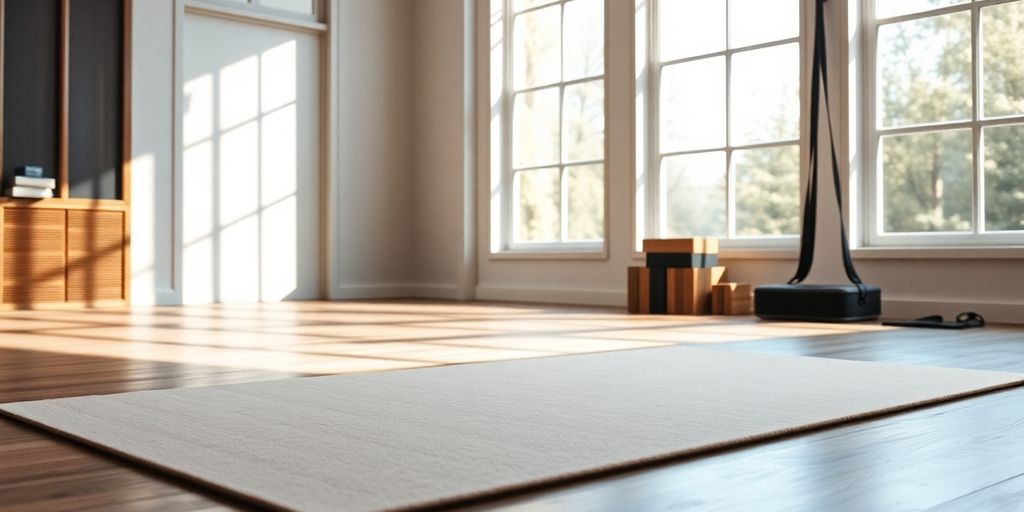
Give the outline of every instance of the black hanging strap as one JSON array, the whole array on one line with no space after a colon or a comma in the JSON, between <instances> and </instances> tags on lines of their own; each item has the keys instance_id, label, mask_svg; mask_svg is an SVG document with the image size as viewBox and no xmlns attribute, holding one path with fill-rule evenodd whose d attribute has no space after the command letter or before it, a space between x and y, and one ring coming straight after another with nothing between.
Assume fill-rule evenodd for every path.
<instances>
[{"instance_id":1,"label":"black hanging strap","mask_svg":"<svg viewBox=\"0 0 1024 512\"><path fill-rule=\"evenodd\" d=\"M804 281L807 277L813 264L816 226L819 148L819 123L821 100L821 90L824 89L824 98L831 153L831 163L836 199L839 210L843 262L847 278L859 288L861 302L865 300L865 288L855 269L850 250L842 210L842 194L837 155L832 127L832 121L829 100L825 28L823 7L826 0L816 0L814 46L812 64L809 148L810 164L808 184L805 200L799 265L796 274L788 283L795 284Z\"/></svg>"}]
</instances>

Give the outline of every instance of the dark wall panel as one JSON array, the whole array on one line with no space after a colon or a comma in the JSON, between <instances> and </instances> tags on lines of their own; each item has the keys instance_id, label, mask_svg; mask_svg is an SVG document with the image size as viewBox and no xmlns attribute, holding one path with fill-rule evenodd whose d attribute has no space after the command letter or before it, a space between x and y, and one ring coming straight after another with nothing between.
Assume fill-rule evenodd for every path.
<instances>
[{"instance_id":1,"label":"dark wall panel","mask_svg":"<svg viewBox=\"0 0 1024 512\"><path fill-rule=\"evenodd\" d=\"M69 186L71 198L121 199L123 63L123 0L70 0Z\"/></svg>"},{"instance_id":2,"label":"dark wall panel","mask_svg":"<svg viewBox=\"0 0 1024 512\"><path fill-rule=\"evenodd\" d=\"M58 177L60 82L60 0L5 0L4 5L5 24L4 37L4 90L3 173L5 185L16 167L27 165L44 166L47 177Z\"/></svg>"}]
</instances>

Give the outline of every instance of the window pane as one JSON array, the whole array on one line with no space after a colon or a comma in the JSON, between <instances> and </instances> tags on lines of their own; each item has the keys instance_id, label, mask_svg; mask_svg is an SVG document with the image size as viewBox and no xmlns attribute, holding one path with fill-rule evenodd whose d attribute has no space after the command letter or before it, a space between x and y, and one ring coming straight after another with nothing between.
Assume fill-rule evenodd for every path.
<instances>
[{"instance_id":1,"label":"window pane","mask_svg":"<svg viewBox=\"0 0 1024 512\"><path fill-rule=\"evenodd\" d=\"M725 57L715 57L665 67L662 72L660 94L660 149L662 153L688 150L717 148L725 145L726 117Z\"/></svg>"},{"instance_id":2,"label":"window pane","mask_svg":"<svg viewBox=\"0 0 1024 512\"><path fill-rule=\"evenodd\" d=\"M731 48L736 48L783 39L799 37L800 16L798 0L729 0L729 43Z\"/></svg>"},{"instance_id":3,"label":"window pane","mask_svg":"<svg viewBox=\"0 0 1024 512\"><path fill-rule=\"evenodd\" d=\"M891 233L908 232L967 231L972 228L972 131L968 129L881 137L884 210L884 230Z\"/></svg>"},{"instance_id":4,"label":"window pane","mask_svg":"<svg viewBox=\"0 0 1024 512\"><path fill-rule=\"evenodd\" d=\"M565 87L564 93L563 124L565 155L565 162L575 162L604 159L604 131L605 127L604 110L604 89L602 80L598 80Z\"/></svg>"},{"instance_id":5,"label":"window pane","mask_svg":"<svg viewBox=\"0 0 1024 512\"><path fill-rule=\"evenodd\" d=\"M966 3L970 0L876 0L876 18L883 18L925 11L941 7Z\"/></svg>"},{"instance_id":6,"label":"window pane","mask_svg":"<svg viewBox=\"0 0 1024 512\"><path fill-rule=\"evenodd\" d=\"M559 89L554 87L528 93L520 94L515 97L513 111L513 164L515 168L532 167L559 163Z\"/></svg>"},{"instance_id":7,"label":"window pane","mask_svg":"<svg viewBox=\"0 0 1024 512\"><path fill-rule=\"evenodd\" d=\"M282 10L305 14L313 15L313 0L258 0L258 4L265 7Z\"/></svg>"},{"instance_id":8,"label":"window pane","mask_svg":"<svg viewBox=\"0 0 1024 512\"><path fill-rule=\"evenodd\" d=\"M560 242L560 203L561 199L560 184L560 171L556 168L517 172L514 176L514 196L517 203L517 214L514 241L519 242Z\"/></svg>"},{"instance_id":9,"label":"window pane","mask_svg":"<svg viewBox=\"0 0 1024 512\"><path fill-rule=\"evenodd\" d=\"M552 3L558 0L512 0L512 8L514 12L517 12L531 8Z\"/></svg>"},{"instance_id":10,"label":"window pane","mask_svg":"<svg viewBox=\"0 0 1024 512\"><path fill-rule=\"evenodd\" d=\"M984 115L989 116L999 116L1024 114L1024 2L1015 2L985 7L981 9L982 69Z\"/></svg>"},{"instance_id":11,"label":"window pane","mask_svg":"<svg viewBox=\"0 0 1024 512\"><path fill-rule=\"evenodd\" d=\"M971 15L969 11L955 13L881 26L878 35L878 92L880 121L883 126L896 126L970 119L972 106L971 93Z\"/></svg>"},{"instance_id":12,"label":"window pane","mask_svg":"<svg viewBox=\"0 0 1024 512\"><path fill-rule=\"evenodd\" d=\"M570 241L598 241L604 239L604 170L603 165L570 166L567 170L568 204L568 237Z\"/></svg>"},{"instance_id":13,"label":"window pane","mask_svg":"<svg viewBox=\"0 0 1024 512\"><path fill-rule=\"evenodd\" d=\"M658 4L659 42L660 57L662 61L667 61L717 52L726 49L726 0L660 0Z\"/></svg>"},{"instance_id":14,"label":"window pane","mask_svg":"<svg viewBox=\"0 0 1024 512\"><path fill-rule=\"evenodd\" d=\"M727 231L726 212L726 157L724 152L705 153L665 157L662 161L662 187L665 204L667 237L702 236L725 236Z\"/></svg>"},{"instance_id":15,"label":"window pane","mask_svg":"<svg viewBox=\"0 0 1024 512\"><path fill-rule=\"evenodd\" d=\"M513 83L516 88L520 89L555 83L560 80L561 70L561 5L556 5L517 16L514 23L513 42Z\"/></svg>"},{"instance_id":16,"label":"window pane","mask_svg":"<svg viewBox=\"0 0 1024 512\"><path fill-rule=\"evenodd\" d=\"M605 50L604 39L604 0L574 0L565 4L564 17L564 66L563 81L569 81L587 77L598 76L604 73L604 54Z\"/></svg>"},{"instance_id":17,"label":"window pane","mask_svg":"<svg viewBox=\"0 0 1024 512\"><path fill-rule=\"evenodd\" d=\"M990 231L1024 230L1024 124L985 128L983 133L985 157L985 195L986 229Z\"/></svg>"},{"instance_id":18,"label":"window pane","mask_svg":"<svg viewBox=\"0 0 1024 512\"><path fill-rule=\"evenodd\" d=\"M743 236L786 235L799 233L800 216L800 153L798 144L785 146L735 151L732 157L736 197L736 235Z\"/></svg>"},{"instance_id":19,"label":"window pane","mask_svg":"<svg viewBox=\"0 0 1024 512\"><path fill-rule=\"evenodd\" d=\"M799 138L800 96L799 44L795 43L734 54L732 64L731 145L739 145L795 139Z\"/></svg>"}]
</instances>

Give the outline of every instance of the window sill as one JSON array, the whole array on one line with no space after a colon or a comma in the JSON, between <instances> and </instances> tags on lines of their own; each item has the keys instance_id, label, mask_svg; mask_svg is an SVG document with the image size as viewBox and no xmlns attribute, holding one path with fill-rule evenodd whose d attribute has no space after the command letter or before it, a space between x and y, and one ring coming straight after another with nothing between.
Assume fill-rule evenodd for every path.
<instances>
[{"instance_id":1,"label":"window sill","mask_svg":"<svg viewBox=\"0 0 1024 512\"><path fill-rule=\"evenodd\" d=\"M855 259L861 260L1024 260L1024 246L985 246L983 247L872 247L853 249L852 254ZM722 248L719 255L719 260L799 260L799 249L736 249ZM635 252L631 255L634 260L645 260L645 254Z\"/></svg>"},{"instance_id":2,"label":"window sill","mask_svg":"<svg viewBox=\"0 0 1024 512\"><path fill-rule=\"evenodd\" d=\"M719 256L719 260L795 260L799 259L799 248L763 248L753 249L731 248L721 248Z\"/></svg>"},{"instance_id":3,"label":"window sill","mask_svg":"<svg viewBox=\"0 0 1024 512\"><path fill-rule=\"evenodd\" d=\"M795 260L799 259L799 248L756 248L752 249L730 248L721 248L718 255L720 260ZM634 252L631 257L635 260L645 260L645 253L641 252Z\"/></svg>"},{"instance_id":4,"label":"window sill","mask_svg":"<svg viewBox=\"0 0 1024 512\"><path fill-rule=\"evenodd\" d=\"M852 253L856 259L871 260L909 260L932 259L969 260L1005 260L1024 259L1024 246L986 246L982 247L870 247L854 249Z\"/></svg>"},{"instance_id":5,"label":"window sill","mask_svg":"<svg viewBox=\"0 0 1024 512\"><path fill-rule=\"evenodd\" d=\"M547 251L529 250L508 250L499 252L493 252L489 254L489 259L494 260L562 260L604 261L609 259L608 254L606 250L583 251L575 250L562 251L554 250Z\"/></svg>"}]
</instances>

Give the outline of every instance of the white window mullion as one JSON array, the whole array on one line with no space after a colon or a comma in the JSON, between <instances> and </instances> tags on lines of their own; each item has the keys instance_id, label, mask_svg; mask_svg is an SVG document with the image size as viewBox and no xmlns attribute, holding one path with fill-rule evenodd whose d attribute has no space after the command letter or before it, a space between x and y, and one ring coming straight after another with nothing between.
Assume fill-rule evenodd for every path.
<instances>
[{"instance_id":1,"label":"white window mullion","mask_svg":"<svg viewBox=\"0 0 1024 512\"><path fill-rule=\"evenodd\" d=\"M564 110L565 100L565 85L560 85L559 90L559 153L560 157L559 168L559 194L560 200L559 209L560 241L564 243L568 241L567 228L568 223L567 196L567 191L566 168L564 163L567 161L567 153L565 141L565 114ZM564 15L563 18L563 43L562 52L564 61ZM564 74L564 62L563 63L563 76Z\"/></svg>"},{"instance_id":2,"label":"white window mullion","mask_svg":"<svg viewBox=\"0 0 1024 512\"><path fill-rule=\"evenodd\" d=\"M976 224L974 227L974 234L983 234L987 231L986 226L985 197L984 152L984 143L982 135L982 127L977 125L972 128L973 148L974 193L972 199L972 203Z\"/></svg>"},{"instance_id":3,"label":"white window mullion","mask_svg":"<svg viewBox=\"0 0 1024 512\"><path fill-rule=\"evenodd\" d=\"M658 15L659 1L647 3L648 15L648 48L649 92L647 100L648 124L648 132L647 147L642 149L647 153L647 165L648 177L646 186L647 190L646 213L648 220L646 224L646 236L666 237L665 221L665 197L661 170L660 141L660 89L661 76L660 49L657 43L661 29Z\"/></svg>"},{"instance_id":4,"label":"white window mullion","mask_svg":"<svg viewBox=\"0 0 1024 512\"><path fill-rule=\"evenodd\" d=\"M725 54L725 86L726 90L725 101L725 132L726 147L725 151L726 179L726 228L727 238L736 238L736 223L735 214L736 210L735 179L732 164L733 151L732 146L732 104L733 100L732 87L732 63L733 51ZM729 25L727 21L726 38L728 44ZM728 14L729 2L726 0L726 9Z\"/></svg>"},{"instance_id":5,"label":"white window mullion","mask_svg":"<svg viewBox=\"0 0 1024 512\"><path fill-rule=\"evenodd\" d=\"M542 90L551 88L558 85L567 86L575 85L602 79L602 75L597 75L589 76L570 80L533 86L515 90L514 95L518 96L518 95L535 92Z\"/></svg>"},{"instance_id":6,"label":"white window mullion","mask_svg":"<svg viewBox=\"0 0 1024 512\"><path fill-rule=\"evenodd\" d=\"M876 131L881 136L900 135L943 131L973 128L977 123L970 121L956 121L954 122L941 122L930 124L920 124L883 128L877 128Z\"/></svg>"},{"instance_id":7,"label":"white window mullion","mask_svg":"<svg viewBox=\"0 0 1024 512\"><path fill-rule=\"evenodd\" d=\"M981 117L982 94L981 81L980 22L980 9L975 1L971 4L971 39L972 107L972 154L973 188L972 193L973 233L978 234L985 232L984 169L984 156L982 152L982 146L981 127L977 124Z\"/></svg>"},{"instance_id":8,"label":"white window mullion","mask_svg":"<svg viewBox=\"0 0 1024 512\"><path fill-rule=\"evenodd\" d=\"M565 26L566 22L565 11L565 1L562 0L559 7L560 11L561 31L559 38L560 42L560 52L559 59L560 65L559 108L558 122L559 126L559 204L559 240L562 244L568 241L568 214L567 175L565 163L568 157L567 153L565 131L566 126L564 109L566 80L565 71L565 56L566 52L565 39Z\"/></svg>"},{"instance_id":9,"label":"white window mullion","mask_svg":"<svg viewBox=\"0 0 1024 512\"><path fill-rule=\"evenodd\" d=\"M507 224L506 228L505 235L510 241L518 238L518 226L520 226L520 217L521 213L517 203L516 206L510 208L508 215L504 216ZM520 186L518 181L515 177L515 172L511 172L504 188L506 189L502 196L510 196L514 199L518 198L520 194L519 190Z\"/></svg>"},{"instance_id":10,"label":"white window mullion","mask_svg":"<svg viewBox=\"0 0 1024 512\"><path fill-rule=\"evenodd\" d=\"M563 164L560 168L560 203L559 207L560 215L560 242L565 243L570 241L569 230L569 201L568 178L568 167Z\"/></svg>"},{"instance_id":11,"label":"white window mullion","mask_svg":"<svg viewBox=\"0 0 1024 512\"><path fill-rule=\"evenodd\" d=\"M801 36L761 43L742 47L728 49L710 53L664 61L660 65L668 66L690 62L715 57L720 57L729 54L733 54L785 45L786 44L797 43L801 42Z\"/></svg>"},{"instance_id":12,"label":"white window mullion","mask_svg":"<svg viewBox=\"0 0 1024 512\"><path fill-rule=\"evenodd\" d=\"M734 53L730 38L732 25L731 20L731 9L730 0L725 0L726 21L725 38L726 42L725 61L725 88L726 92L725 99L725 137L726 145L725 149L726 203L726 237L731 239L736 237L735 206L735 186L734 173L732 167L732 104L733 100L732 87L732 57Z\"/></svg>"},{"instance_id":13,"label":"white window mullion","mask_svg":"<svg viewBox=\"0 0 1024 512\"><path fill-rule=\"evenodd\" d=\"M509 248L518 236L520 210L518 202L518 187L515 182L513 168L513 130L515 126L515 120L513 116L513 79L514 57L512 40L514 36L514 18L512 14L511 0L504 0L503 5L503 17L504 35L502 39L504 60L503 66L502 121L503 131L502 138L503 182L500 187L501 207L501 247L505 249Z\"/></svg>"},{"instance_id":14,"label":"white window mullion","mask_svg":"<svg viewBox=\"0 0 1024 512\"><path fill-rule=\"evenodd\" d=\"M874 0L859 0L864 34L861 38L860 57L862 62L861 71L864 85L862 111L864 127L861 134L866 150L863 162L861 187L863 187L861 211L863 212L861 239L861 245L870 246L881 232L881 215L879 209L881 204L880 183L878 176L880 167L879 146L880 139L877 130L877 104L876 99L878 95L875 48L877 44L878 26L876 19Z\"/></svg>"},{"instance_id":15,"label":"white window mullion","mask_svg":"<svg viewBox=\"0 0 1024 512\"><path fill-rule=\"evenodd\" d=\"M562 23L561 44L561 80L559 110L559 118L560 128L559 132L561 157L560 176L560 203L559 207L560 215L560 239L563 244L570 241L569 230L569 191L568 168L566 163L569 159L565 133L566 129L565 116L565 94L566 88L569 84L566 79L565 73L566 61L565 28L566 18L565 13L566 2L563 0L561 4L561 19ZM585 79L581 79L577 82L582 84Z\"/></svg>"},{"instance_id":16,"label":"white window mullion","mask_svg":"<svg viewBox=\"0 0 1024 512\"><path fill-rule=\"evenodd\" d=\"M981 127L977 125L981 117L981 40L980 36L981 18L981 12L976 2L972 2L971 7L971 119L971 147L972 157L971 161L973 174L971 205L974 218L973 232L977 234L985 231L985 189L984 164L981 151Z\"/></svg>"},{"instance_id":17,"label":"white window mullion","mask_svg":"<svg viewBox=\"0 0 1024 512\"><path fill-rule=\"evenodd\" d=\"M653 183L657 186L654 187L657 201L656 202L657 219L661 222L658 226L658 231L657 236L662 237L668 236L667 221L667 211L669 200L667 190L667 179L664 173L661 172L661 168L664 157L657 157L657 165L659 170L657 175L658 181Z\"/></svg>"}]
</instances>

